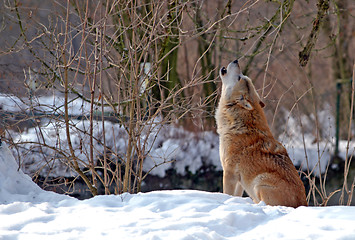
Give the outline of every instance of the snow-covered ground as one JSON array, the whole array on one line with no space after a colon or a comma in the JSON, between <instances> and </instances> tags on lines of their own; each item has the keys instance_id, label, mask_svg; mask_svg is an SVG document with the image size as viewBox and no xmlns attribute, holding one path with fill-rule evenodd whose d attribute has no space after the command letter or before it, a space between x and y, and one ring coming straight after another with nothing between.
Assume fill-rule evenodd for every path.
<instances>
[{"instance_id":1,"label":"snow-covered ground","mask_svg":"<svg viewBox=\"0 0 355 240\"><path fill-rule=\"evenodd\" d=\"M300 207L296 209L279 206L273 207L261 203L256 205L248 198L233 197L223 194L189 190L181 191L158 191L147 193L99 196L86 200L80 200L40 189L31 179L20 170L10 150L4 143L0 146L0 239L57 239L61 240L72 239L184 239L216 240L221 239L355 239L355 207Z\"/></svg>"}]
</instances>

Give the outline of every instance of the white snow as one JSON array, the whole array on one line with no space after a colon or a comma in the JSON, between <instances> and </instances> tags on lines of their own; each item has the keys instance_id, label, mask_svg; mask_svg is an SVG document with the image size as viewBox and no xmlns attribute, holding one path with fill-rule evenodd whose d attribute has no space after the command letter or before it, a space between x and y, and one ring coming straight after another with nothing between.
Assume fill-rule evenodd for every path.
<instances>
[{"instance_id":1,"label":"white snow","mask_svg":"<svg viewBox=\"0 0 355 240\"><path fill-rule=\"evenodd\" d=\"M45 192L38 186L33 182L29 176L24 174L21 169L18 169L18 165L13 156L11 152L8 148L4 142L2 142L0 148L0 203L5 204L17 201L20 201L36 203L46 201L64 199L67 197L56 194L52 192Z\"/></svg>"},{"instance_id":2,"label":"white snow","mask_svg":"<svg viewBox=\"0 0 355 240\"><path fill-rule=\"evenodd\" d=\"M304 115L299 117L293 115L286 110L283 110L285 116L287 116L285 123L285 131L279 138L282 144L284 144L291 159L296 166L301 166L303 171L313 173L313 175L318 176L325 173L335 149L335 122L334 115L331 111L331 106L325 104L322 109L317 113L318 117L318 129L315 126L315 118L313 114L308 117ZM339 156L344 159L348 156L354 153L355 142L351 141L350 142L341 140L339 143ZM319 132L319 137L316 133L317 129Z\"/></svg>"},{"instance_id":3,"label":"white snow","mask_svg":"<svg viewBox=\"0 0 355 240\"><path fill-rule=\"evenodd\" d=\"M175 168L178 174L185 174L186 166L193 174L202 166L203 162L217 166L216 169L221 170L218 147L218 137L214 132L191 133L181 128L169 126L156 127L161 129L157 133L155 130L141 135L142 141L146 144L145 149L150 150L144 162L143 169L147 172L152 169L151 174L164 177L167 169L171 168ZM53 156L58 156L57 152L53 149L59 149L63 152L69 153L68 142L66 136L65 127L63 122L55 121L39 127L30 128L23 132L19 133L13 132L12 137L15 143L19 144L20 148L14 149L15 155L19 155L23 158L21 166L24 171L29 174L34 174L41 168L41 175L47 175L55 177L60 176L70 177L76 174L68 168L66 161L61 161L60 156L53 159ZM90 140L88 133L90 122L86 120L71 120L72 125L70 128L72 145L76 155L83 163L88 161ZM105 130L106 146L111 149L114 149L117 154L121 156L126 155L128 138L127 133L120 124L105 121ZM101 122L94 121L94 159L104 152L103 145L98 140L102 141L103 132ZM46 147L36 143L45 143Z\"/></svg>"},{"instance_id":4,"label":"white snow","mask_svg":"<svg viewBox=\"0 0 355 240\"><path fill-rule=\"evenodd\" d=\"M207 240L230 239L355 239L355 207L336 206L332 207L300 207L296 209L279 206L272 207L261 203L256 205L248 198L234 197L219 193L211 193L191 190L177 191L158 191L147 193L99 196L83 201L66 196L42 190L26 175L22 171L17 169L17 164L10 150L3 142L0 148L0 239L56 239L60 240L71 239L170 239L195 239Z\"/></svg>"},{"instance_id":5,"label":"white snow","mask_svg":"<svg viewBox=\"0 0 355 240\"><path fill-rule=\"evenodd\" d=\"M31 98L20 98L13 95L0 93L0 109L3 109L4 111L19 112L28 112L53 113L60 115L64 115L64 97L59 94L55 94L55 93L44 96L34 96L30 99ZM90 103L82 99L78 98L72 98L68 100L68 113L71 115L76 115L87 114L90 110ZM105 111L107 111L111 108L105 108ZM97 99L94 100L97 101Z\"/></svg>"}]
</instances>

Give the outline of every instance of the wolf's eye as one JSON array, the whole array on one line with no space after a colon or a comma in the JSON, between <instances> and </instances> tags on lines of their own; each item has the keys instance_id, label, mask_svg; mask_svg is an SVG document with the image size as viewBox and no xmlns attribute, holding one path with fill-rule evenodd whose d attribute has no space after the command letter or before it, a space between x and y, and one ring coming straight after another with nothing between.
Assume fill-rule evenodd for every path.
<instances>
[{"instance_id":1,"label":"wolf's eye","mask_svg":"<svg viewBox=\"0 0 355 240\"><path fill-rule=\"evenodd\" d=\"M224 67L222 67L221 70L221 74L222 76L226 74L227 73L227 69Z\"/></svg>"}]
</instances>

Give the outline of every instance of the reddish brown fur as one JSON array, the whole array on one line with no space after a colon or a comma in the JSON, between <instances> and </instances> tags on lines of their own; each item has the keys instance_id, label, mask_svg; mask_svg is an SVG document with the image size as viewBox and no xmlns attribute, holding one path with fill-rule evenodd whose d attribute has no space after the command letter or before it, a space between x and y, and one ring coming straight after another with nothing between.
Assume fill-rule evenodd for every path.
<instances>
[{"instance_id":1,"label":"reddish brown fur","mask_svg":"<svg viewBox=\"0 0 355 240\"><path fill-rule=\"evenodd\" d=\"M269 205L280 205L294 207L303 206L307 205L305 190L298 174L285 149L273 136L269 128L262 106L264 106L257 93L250 79L242 75L239 71L239 67L237 63L233 62L228 67L228 71L236 71L229 74L221 75L223 84L222 89L222 94L216 114L217 125L220 136L220 152L221 160L224 172L223 181L223 191L228 194L241 196L243 188L255 202L263 201Z\"/></svg>"}]
</instances>

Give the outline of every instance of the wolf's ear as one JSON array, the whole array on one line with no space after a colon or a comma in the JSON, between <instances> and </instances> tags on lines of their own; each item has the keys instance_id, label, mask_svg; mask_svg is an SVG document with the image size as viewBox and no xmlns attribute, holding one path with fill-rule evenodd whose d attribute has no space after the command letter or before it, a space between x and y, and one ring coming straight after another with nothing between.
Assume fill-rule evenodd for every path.
<instances>
[{"instance_id":1,"label":"wolf's ear","mask_svg":"<svg viewBox=\"0 0 355 240\"><path fill-rule=\"evenodd\" d=\"M262 109L263 107L264 109L265 105L264 102L261 100L260 99L259 103Z\"/></svg>"},{"instance_id":2,"label":"wolf's ear","mask_svg":"<svg viewBox=\"0 0 355 240\"><path fill-rule=\"evenodd\" d=\"M265 104L262 100L259 95L256 91L255 89L255 94L258 101L259 101L259 106L260 104L261 108L264 108L265 106Z\"/></svg>"},{"instance_id":3,"label":"wolf's ear","mask_svg":"<svg viewBox=\"0 0 355 240\"><path fill-rule=\"evenodd\" d=\"M246 81L247 88L247 92L252 100L256 103L259 102L259 106L260 105L262 109L263 108L265 107L265 104L260 97L255 88L255 87L252 82L251 79L246 76L241 77L246 80L245 83Z\"/></svg>"},{"instance_id":4,"label":"wolf's ear","mask_svg":"<svg viewBox=\"0 0 355 240\"><path fill-rule=\"evenodd\" d=\"M251 103L250 101L245 98L243 97L245 96L241 96L241 97L238 101L237 99L237 104L243 108L250 111L251 110L255 109L254 108Z\"/></svg>"}]
</instances>

